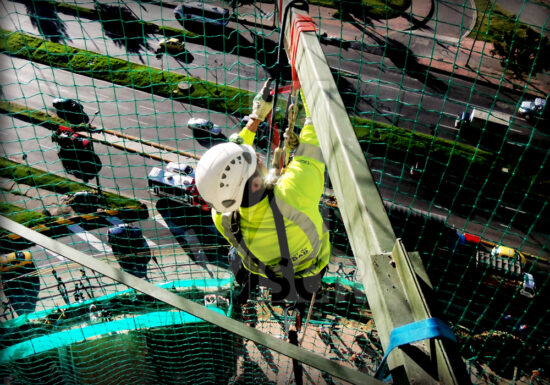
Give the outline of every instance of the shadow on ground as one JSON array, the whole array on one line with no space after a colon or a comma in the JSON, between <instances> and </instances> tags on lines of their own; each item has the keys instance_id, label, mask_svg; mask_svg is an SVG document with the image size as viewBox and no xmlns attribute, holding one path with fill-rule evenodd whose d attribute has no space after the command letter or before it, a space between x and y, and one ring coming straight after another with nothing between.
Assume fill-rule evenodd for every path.
<instances>
[{"instance_id":1,"label":"shadow on ground","mask_svg":"<svg viewBox=\"0 0 550 385\"><path fill-rule=\"evenodd\" d=\"M109 37L117 46L124 47L130 54L139 54L141 51L150 49L147 40L149 34L143 26L141 21L129 8L103 4L96 2L95 5L99 20L102 26L105 36ZM143 63L143 59L140 56L140 59Z\"/></svg>"},{"instance_id":2,"label":"shadow on ground","mask_svg":"<svg viewBox=\"0 0 550 385\"><path fill-rule=\"evenodd\" d=\"M66 25L58 16L55 3L47 1L17 0L21 3L25 5L27 13L30 19L32 26L36 28L47 40L58 43L66 39L70 40L68 37Z\"/></svg>"},{"instance_id":3,"label":"shadow on ground","mask_svg":"<svg viewBox=\"0 0 550 385\"><path fill-rule=\"evenodd\" d=\"M364 33L373 39L378 45L379 54L388 59L399 69L403 71L408 76L416 79L438 93L445 93L448 88L448 84L439 79L430 72L430 67L419 62L418 59L408 46L399 41L364 29Z\"/></svg>"}]
</instances>

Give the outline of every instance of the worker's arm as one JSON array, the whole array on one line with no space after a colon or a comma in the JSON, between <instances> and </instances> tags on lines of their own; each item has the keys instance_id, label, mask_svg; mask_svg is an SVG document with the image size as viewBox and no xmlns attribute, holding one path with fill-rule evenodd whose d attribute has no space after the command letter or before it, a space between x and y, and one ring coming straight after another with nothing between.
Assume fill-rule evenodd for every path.
<instances>
[{"instance_id":1,"label":"worker's arm","mask_svg":"<svg viewBox=\"0 0 550 385\"><path fill-rule=\"evenodd\" d=\"M253 118L250 118L245 127L244 128L256 134L258 126L263 122L261 120Z\"/></svg>"},{"instance_id":2,"label":"worker's arm","mask_svg":"<svg viewBox=\"0 0 550 385\"><path fill-rule=\"evenodd\" d=\"M306 146L310 145L315 147L315 152L319 151L319 156L321 156L320 161L323 162L322 159L319 141L318 140L315 129L313 125L310 117L308 116L305 120L303 129L301 131L299 136L299 140L300 144L304 143ZM300 151L299 146L294 156L299 156L304 151ZM316 154L314 158L319 158Z\"/></svg>"},{"instance_id":3,"label":"worker's arm","mask_svg":"<svg viewBox=\"0 0 550 385\"><path fill-rule=\"evenodd\" d=\"M304 126L299 135L299 145L295 152L294 157L287 167L278 186L282 194L291 194L296 208L300 208L317 206L324 189L324 179L325 167L318 139L310 118L307 117Z\"/></svg>"},{"instance_id":4,"label":"worker's arm","mask_svg":"<svg viewBox=\"0 0 550 385\"><path fill-rule=\"evenodd\" d=\"M322 154L320 149L320 145L312 121L309 109L305 100L302 90L300 90L301 97L303 101L304 111L305 109L306 117L304 122L304 126L300 134L299 139L299 143L304 145L300 151L300 148L296 151L295 156L311 155L322 163L324 168L324 162L322 158ZM311 153L306 148L313 145Z\"/></svg>"},{"instance_id":5,"label":"worker's arm","mask_svg":"<svg viewBox=\"0 0 550 385\"><path fill-rule=\"evenodd\" d=\"M243 140L245 145L246 144L252 146L253 144L256 133L258 126L261 122L260 120L254 119L250 119L244 128L239 132L238 136L240 136Z\"/></svg>"},{"instance_id":6,"label":"worker's arm","mask_svg":"<svg viewBox=\"0 0 550 385\"><path fill-rule=\"evenodd\" d=\"M249 120L246 125L241 131L239 135L244 141L245 144L252 145L259 125L264 121L271 111L273 106L273 101L270 95L270 88L271 80L268 80L258 94L254 97L252 108L252 112L249 116Z\"/></svg>"}]
</instances>

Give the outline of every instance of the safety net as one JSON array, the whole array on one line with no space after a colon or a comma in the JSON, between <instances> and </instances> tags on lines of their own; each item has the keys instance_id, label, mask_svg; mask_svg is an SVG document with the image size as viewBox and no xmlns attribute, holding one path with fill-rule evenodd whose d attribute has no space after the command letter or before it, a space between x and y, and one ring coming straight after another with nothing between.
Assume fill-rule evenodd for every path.
<instances>
[{"instance_id":1,"label":"safety net","mask_svg":"<svg viewBox=\"0 0 550 385\"><path fill-rule=\"evenodd\" d=\"M331 236L331 258L320 289L304 313L272 300L269 291L260 285L245 305L236 303L235 280L229 265L230 246L212 224L210 208L194 187L194 169L203 152L242 130L251 112L252 100L269 77L280 86L273 120L259 125L255 150L269 162L289 120L288 106L293 100L299 105L295 129L298 134L306 119L302 99L289 93L294 65L281 45L281 1L223 1L7 0L1 2L1 214L66 245L250 327L370 377L385 366L383 345L366 295L377 290L364 281L361 266L349 240L361 236L348 227L338 204L346 200L346 188L338 198L331 182L337 178L328 171L319 208ZM317 38L394 232L409 252L417 252L431 285L432 312L450 326L463 369L473 384L549 384L550 359L549 284L549 172L550 120L546 106L550 84L549 3L542 1L314 0L295 4L312 18ZM313 367L143 293L5 229L0 229L1 316L0 333L0 374L5 384L302 384L348 383L323 366ZM386 372L379 381L400 382Z\"/></svg>"}]
</instances>

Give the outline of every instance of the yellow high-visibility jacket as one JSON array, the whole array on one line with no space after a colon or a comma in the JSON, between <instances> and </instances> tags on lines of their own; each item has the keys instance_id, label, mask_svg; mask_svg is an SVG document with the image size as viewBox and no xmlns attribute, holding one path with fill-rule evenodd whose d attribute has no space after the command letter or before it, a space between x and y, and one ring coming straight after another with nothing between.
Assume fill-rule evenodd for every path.
<instances>
[{"instance_id":1,"label":"yellow high-visibility jacket","mask_svg":"<svg viewBox=\"0 0 550 385\"><path fill-rule=\"evenodd\" d=\"M325 166L316 133L310 119L307 119L299 137L299 145L292 160L288 165L284 173L279 179L274 189L274 196L279 209L283 215L290 254L296 278L302 278L318 274L328 264L331 252L329 234L319 210L319 203L323 191ZM254 206L239 208L241 233L243 241L252 254L270 268L278 276L282 276L280 267L281 257L277 232L271 208L267 196ZM253 273L266 276L262 269L249 257L244 253L230 233L227 221L222 214L212 210L212 217L219 232L237 249L245 267ZM245 128L239 133L246 144L253 145L255 134Z\"/></svg>"}]
</instances>

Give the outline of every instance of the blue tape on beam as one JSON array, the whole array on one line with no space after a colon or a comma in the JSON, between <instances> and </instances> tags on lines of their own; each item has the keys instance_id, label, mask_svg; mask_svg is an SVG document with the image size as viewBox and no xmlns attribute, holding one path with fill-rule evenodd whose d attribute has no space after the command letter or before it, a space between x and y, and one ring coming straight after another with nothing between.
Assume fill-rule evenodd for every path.
<instances>
[{"instance_id":1,"label":"blue tape on beam","mask_svg":"<svg viewBox=\"0 0 550 385\"><path fill-rule=\"evenodd\" d=\"M436 338L445 338L456 343L456 338L451 328L441 320L437 318L431 318L415 322L398 327L392 330L390 334L388 347L384 356L375 375L376 379L380 379L387 359L392 350L398 347L422 340Z\"/></svg>"}]
</instances>

